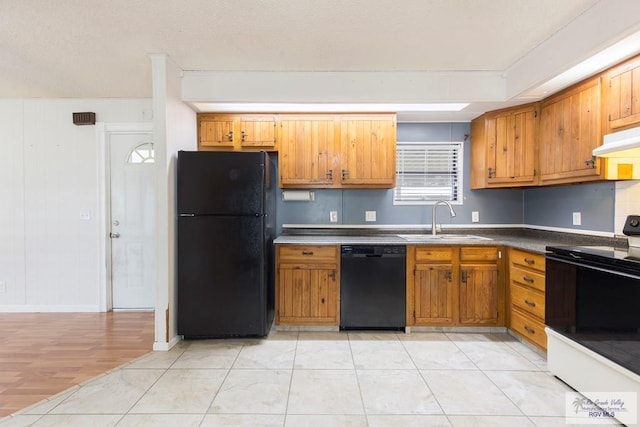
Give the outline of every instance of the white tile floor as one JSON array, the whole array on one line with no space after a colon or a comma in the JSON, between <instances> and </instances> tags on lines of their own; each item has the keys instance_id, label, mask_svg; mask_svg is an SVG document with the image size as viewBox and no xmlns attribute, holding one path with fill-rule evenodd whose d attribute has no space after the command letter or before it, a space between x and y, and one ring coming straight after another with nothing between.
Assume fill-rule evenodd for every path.
<instances>
[{"instance_id":1,"label":"white tile floor","mask_svg":"<svg viewBox=\"0 0 640 427\"><path fill-rule=\"evenodd\" d=\"M156 352L0 421L0 426L253 426L372 426L565 426L564 393L570 389L545 371L545 358L507 334L448 333L273 332L268 339L185 341L168 352Z\"/></svg>"}]
</instances>

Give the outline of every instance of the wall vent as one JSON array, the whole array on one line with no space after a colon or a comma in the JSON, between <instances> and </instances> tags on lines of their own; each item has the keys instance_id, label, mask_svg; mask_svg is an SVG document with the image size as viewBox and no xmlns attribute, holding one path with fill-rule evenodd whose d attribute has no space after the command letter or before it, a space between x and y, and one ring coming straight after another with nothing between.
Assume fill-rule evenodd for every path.
<instances>
[{"instance_id":1,"label":"wall vent","mask_svg":"<svg viewBox=\"0 0 640 427\"><path fill-rule=\"evenodd\" d=\"M76 125L95 125L96 119L96 114L93 112L74 112L73 115L73 123Z\"/></svg>"}]
</instances>

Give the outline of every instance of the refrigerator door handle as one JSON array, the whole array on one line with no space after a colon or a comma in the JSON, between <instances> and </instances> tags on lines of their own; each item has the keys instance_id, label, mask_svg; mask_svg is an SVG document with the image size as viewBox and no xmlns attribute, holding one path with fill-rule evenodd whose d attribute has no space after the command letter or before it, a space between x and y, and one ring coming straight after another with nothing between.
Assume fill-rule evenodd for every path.
<instances>
[{"instance_id":1,"label":"refrigerator door handle","mask_svg":"<svg viewBox=\"0 0 640 427\"><path fill-rule=\"evenodd\" d=\"M178 215L181 217L195 217L195 214L191 213L182 213Z\"/></svg>"}]
</instances>

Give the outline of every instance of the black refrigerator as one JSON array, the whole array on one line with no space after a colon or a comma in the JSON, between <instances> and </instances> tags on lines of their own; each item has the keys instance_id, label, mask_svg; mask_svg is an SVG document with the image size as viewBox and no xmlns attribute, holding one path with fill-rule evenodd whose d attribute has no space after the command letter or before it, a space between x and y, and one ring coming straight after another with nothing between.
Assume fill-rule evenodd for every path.
<instances>
[{"instance_id":1,"label":"black refrigerator","mask_svg":"<svg viewBox=\"0 0 640 427\"><path fill-rule=\"evenodd\" d=\"M202 338L264 336L268 334L274 315L274 264L273 237L275 225L275 168L266 152L205 152L179 151L177 162L177 306L178 334L188 338Z\"/></svg>"}]
</instances>

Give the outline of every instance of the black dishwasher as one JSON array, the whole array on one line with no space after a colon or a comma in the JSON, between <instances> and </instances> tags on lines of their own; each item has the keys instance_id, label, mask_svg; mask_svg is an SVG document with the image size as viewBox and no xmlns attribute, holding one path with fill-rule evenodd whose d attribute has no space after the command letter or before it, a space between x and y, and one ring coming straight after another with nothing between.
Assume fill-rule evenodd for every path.
<instances>
[{"instance_id":1,"label":"black dishwasher","mask_svg":"<svg viewBox=\"0 0 640 427\"><path fill-rule=\"evenodd\" d=\"M406 317L406 246L382 246L346 245L341 247L341 299L340 330L404 330Z\"/></svg>"}]
</instances>

